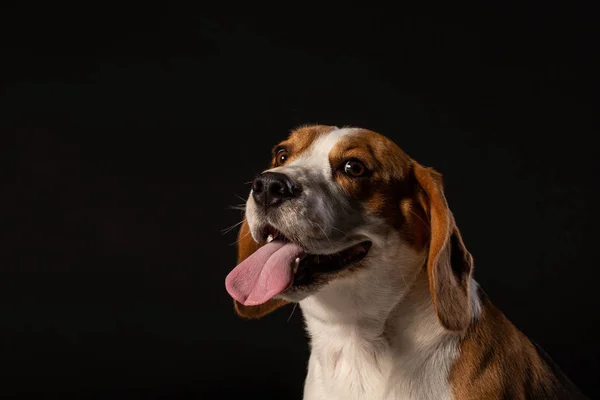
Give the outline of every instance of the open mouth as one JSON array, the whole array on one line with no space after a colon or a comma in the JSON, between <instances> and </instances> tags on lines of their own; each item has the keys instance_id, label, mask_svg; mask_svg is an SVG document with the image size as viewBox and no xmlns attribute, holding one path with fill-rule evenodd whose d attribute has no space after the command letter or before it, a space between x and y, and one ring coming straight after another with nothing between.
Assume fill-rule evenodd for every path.
<instances>
[{"instance_id":1,"label":"open mouth","mask_svg":"<svg viewBox=\"0 0 600 400\"><path fill-rule=\"evenodd\" d=\"M226 276L226 288L230 295L239 302L247 306L253 306L265 303L274 297L288 290L302 289L324 283L333 274L350 267L364 258L368 253L372 242L364 241L333 254L308 254L301 245L290 240L272 226L268 226L264 229L262 238L263 245L245 259Z\"/></svg>"},{"instance_id":2,"label":"open mouth","mask_svg":"<svg viewBox=\"0 0 600 400\"><path fill-rule=\"evenodd\" d=\"M319 254L303 253L294 259L293 268L294 279L292 287L305 286L311 284L316 276L319 275L337 272L358 262L365 258L369 251L372 243L369 241L364 241L347 248L339 252L331 254ZM271 225L267 225L263 232L264 240L268 243L275 241L280 241L286 243L290 243L289 239Z\"/></svg>"}]
</instances>

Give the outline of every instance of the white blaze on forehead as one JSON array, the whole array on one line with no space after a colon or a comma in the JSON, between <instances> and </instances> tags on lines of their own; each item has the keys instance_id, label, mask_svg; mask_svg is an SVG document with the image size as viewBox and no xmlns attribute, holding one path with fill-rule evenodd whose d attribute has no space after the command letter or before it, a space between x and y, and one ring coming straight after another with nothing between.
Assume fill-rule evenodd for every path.
<instances>
[{"instance_id":1,"label":"white blaze on forehead","mask_svg":"<svg viewBox=\"0 0 600 400\"><path fill-rule=\"evenodd\" d=\"M294 160L286 166L291 168L298 167L307 168L313 170L319 170L327 176L331 174L331 170L329 162L329 153L334 147L343 137L352 133L357 129L347 128L334 130L317 138L301 156Z\"/></svg>"}]
</instances>

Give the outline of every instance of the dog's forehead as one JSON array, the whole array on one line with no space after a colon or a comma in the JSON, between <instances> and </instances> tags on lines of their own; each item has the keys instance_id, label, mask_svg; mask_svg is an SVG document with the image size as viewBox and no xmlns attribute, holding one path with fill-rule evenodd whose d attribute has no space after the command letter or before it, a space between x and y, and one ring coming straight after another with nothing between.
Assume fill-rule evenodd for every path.
<instances>
[{"instance_id":1,"label":"dog's forehead","mask_svg":"<svg viewBox=\"0 0 600 400\"><path fill-rule=\"evenodd\" d=\"M391 179L399 180L404 179L412 164L412 159L395 143L383 135L367 129L351 127L338 128L334 126L314 125L300 128L293 131L288 138L274 148L274 156L277 149L284 148L289 151L289 160L285 165L278 167L273 165L269 170L275 172L279 171L294 175L298 174L317 173L328 179L333 177L331 163L342 160L348 157L370 161L371 167L377 169L381 178L387 181Z\"/></svg>"},{"instance_id":2,"label":"dog's forehead","mask_svg":"<svg viewBox=\"0 0 600 400\"><path fill-rule=\"evenodd\" d=\"M308 146L306 146L305 150L296 156L293 161L288 164L290 167L297 166L316 168L322 168L329 169L329 156L332 150L343 142L343 140L353 133L356 133L356 129L348 128L339 129L335 128L327 132L315 136Z\"/></svg>"}]
</instances>

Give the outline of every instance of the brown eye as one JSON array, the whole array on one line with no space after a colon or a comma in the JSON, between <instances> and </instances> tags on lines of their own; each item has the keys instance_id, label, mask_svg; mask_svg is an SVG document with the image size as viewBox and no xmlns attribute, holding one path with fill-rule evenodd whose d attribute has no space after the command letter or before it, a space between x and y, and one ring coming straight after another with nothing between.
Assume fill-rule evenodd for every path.
<instances>
[{"instance_id":1,"label":"brown eye","mask_svg":"<svg viewBox=\"0 0 600 400\"><path fill-rule=\"evenodd\" d=\"M284 149L281 149L277 151L276 158L276 163L278 166L282 165L286 162L289 157L289 156L288 152Z\"/></svg>"},{"instance_id":2,"label":"brown eye","mask_svg":"<svg viewBox=\"0 0 600 400\"><path fill-rule=\"evenodd\" d=\"M344 166L344 172L348 175L354 177L359 177L365 174L366 170L365 166L360 162L355 160L351 160L346 162Z\"/></svg>"}]
</instances>

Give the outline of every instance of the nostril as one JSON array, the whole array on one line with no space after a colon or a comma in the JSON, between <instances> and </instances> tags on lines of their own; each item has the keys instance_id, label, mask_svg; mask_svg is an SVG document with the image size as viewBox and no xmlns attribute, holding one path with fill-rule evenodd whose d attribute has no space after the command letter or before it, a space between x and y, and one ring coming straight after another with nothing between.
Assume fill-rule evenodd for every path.
<instances>
[{"instance_id":1,"label":"nostril","mask_svg":"<svg viewBox=\"0 0 600 400\"><path fill-rule=\"evenodd\" d=\"M269 187L269 194L276 196L280 195L284 195L285 187L281 182L277 181L272 181Z\"/></svg>"},{"instance_id":2,"label":"nostril","mask_svg":"<svg viewBox=\"0 0 600 400\"><path fill-rule=\"evenodd\" d=\"M252 185L252 189L254 193L258 194L262 192L264 188L264 185L261 179L255 179Z\"/></svg>"},{"instance_id":3,"label":"nostril","mask_svg":"<svg viewBox=\"0 0 600 400\"><path fill-rule=\"evenodd\" d=\"M290 190L291 194L293 197L297 197L301 192L302 191L301 187L295 184L292 184Z\"/></svg>"}]
</instances>

